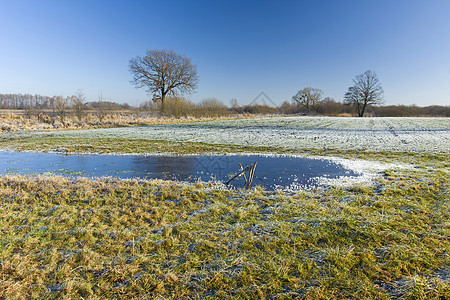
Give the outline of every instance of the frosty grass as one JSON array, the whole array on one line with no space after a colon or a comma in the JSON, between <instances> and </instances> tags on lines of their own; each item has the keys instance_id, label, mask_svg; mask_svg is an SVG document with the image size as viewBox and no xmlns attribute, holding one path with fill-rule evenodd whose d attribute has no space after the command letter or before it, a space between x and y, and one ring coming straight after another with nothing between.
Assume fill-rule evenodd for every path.
<instances>
[{"instance_id":1,"label":"frosty grass","mask_svg":"<svg viewBox=\"0 0 450 300\"><path fill-rule=\"evenodd\" d=\"M181 141L199 142L217 144L227 144L294 148L295 149L329 149L348 150L409 152L430 153L450 153L450 118L349 118L327 117L277 117L271 118L219 121L134 127L57 132L57 134L80 137L88 137L111 138L118 137L122 138L139 139Z\"/></svg>"}]
</instances>

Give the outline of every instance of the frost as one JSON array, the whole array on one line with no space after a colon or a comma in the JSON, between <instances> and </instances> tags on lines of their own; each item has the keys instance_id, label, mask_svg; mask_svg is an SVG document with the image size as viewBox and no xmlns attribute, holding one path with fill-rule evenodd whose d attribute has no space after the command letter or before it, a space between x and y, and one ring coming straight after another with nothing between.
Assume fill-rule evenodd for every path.
<instances>
[{"instance_id":1,"label":"frost","mask_svg":"<svg viewBox=\"0 0 450 300\"><path fill-rule=\"evenodd\" d=\"M348 169L352 170L358 174L358 176L341 176L337 178L316 177L311 180L316 184L320 186L349 187L356 185L371 185L374 179L380 176L381 172L390 169L408 169L413 167L413 166L402 164L385 163L363 160L353 160L334 157L332 158L326 158L335 163L339 164Z\"/></svg>"},{"instance_id":2,"label":"frost","mask_svg":"<svg viewBox=\"0 0 450 300\"><path fill-rule=\"evenodd\" d=\"M278 117L257 119L217 121L177 124L119 128L56 132L55 134L81 137L85 136L96 137L160 140L199 142L218 144L232 144L246 146L258 146L283 147L297 149L328 149L349 150L411 152L440 153L450 153L450 119L446 118L349 118L327 117Z\"/></svg>"}]
</instances>

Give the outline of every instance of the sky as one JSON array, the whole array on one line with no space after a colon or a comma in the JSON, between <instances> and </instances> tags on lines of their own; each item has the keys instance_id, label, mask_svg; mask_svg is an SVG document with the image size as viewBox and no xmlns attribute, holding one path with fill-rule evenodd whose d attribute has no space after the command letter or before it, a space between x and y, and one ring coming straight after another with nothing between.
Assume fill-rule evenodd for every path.
<instances>
[{"instance_id":1,"label":"sky","mask_svg":"<svg viewBox=\"0 0 450 300\"><path fill-rule=\"evenodd\" d=\"M145 90L136 88L130 83L129 60L152 49L171 50L190 58L198 68L199 84L196 92L185 97L195 102L208 98L216 98L228 105L234 97L240 105L250 104L262 91L277 105L290 100L301 88L312 87L321 89L325 95L340 102L355 76L369 70L375 71L383 87L386 105L450 105L450 1L387 0L367 1L356 0L278 1L233 1L198 1L76 0L0 0L0 93L13 93L70 96L82 89L88 101L96 101L100 92L104 99L136 106L150 99Z\"/></svg>"}]
</instances>

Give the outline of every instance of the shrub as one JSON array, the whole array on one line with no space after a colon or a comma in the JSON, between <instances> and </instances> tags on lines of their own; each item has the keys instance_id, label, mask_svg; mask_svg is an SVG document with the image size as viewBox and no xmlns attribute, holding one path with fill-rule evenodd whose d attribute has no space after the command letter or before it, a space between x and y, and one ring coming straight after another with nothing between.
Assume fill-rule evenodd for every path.
<instances>
[{"instance_id":1,"label":"shrub","mask_svg":"<svg viewBox=\"0 0 450 300\"><path fill-rule=\"evenodd\" d=\"M202 100L197 106L196 109L195 116L208 117L212 117L221 116L229 114L229 111L227 107L219 100L215 98L210 98Z\"/></svg>"},{"instance_id":2,"label":"shrub","mask_svg":"<svg viewBox=\"0 0 450 300\"><path fill-rule=\"evenodd\" d=\"M178 118L182 117L186 117L190 115L191 115L195 108L195 104L194 104L188 100L185 99L180 97L171 97L165 99L163 115L170 116Z\"/></svg>"}]
</instances>

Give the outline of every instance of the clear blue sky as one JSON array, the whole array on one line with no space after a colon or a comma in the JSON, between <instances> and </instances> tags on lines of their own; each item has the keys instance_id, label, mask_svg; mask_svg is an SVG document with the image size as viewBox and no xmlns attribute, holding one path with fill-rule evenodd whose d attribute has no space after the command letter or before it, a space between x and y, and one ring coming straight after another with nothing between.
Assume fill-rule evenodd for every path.
<instances>
[{"instance_id":1,"label":"clear blue sky","mask_svg":"<svg viewBox=\"0 0 450 300\"><path fill-rule=\"evenodd\" d=\"M187 56L197 65L200 81L197 92L187 97L195 102L214 96L226 104L235 97L241 105L249 103L263 90L277 104L290 99L298 90L308 86L322 89L325 95L340 101L356 75L370 69L376 72L385 91L386 104L450 105L450 1L385 0L369 1L354 0L318 1L146 1L22 0L0 0L0 93L25 93L70 96L81 88L89 100L95 100L100 91L106 99L137 105L149 99L144 90L130 85L131 75L128 70L129 58L144 55L147 49L170 49Z\"/></svg>"}]
</instances>

